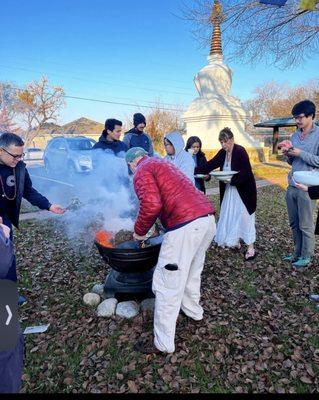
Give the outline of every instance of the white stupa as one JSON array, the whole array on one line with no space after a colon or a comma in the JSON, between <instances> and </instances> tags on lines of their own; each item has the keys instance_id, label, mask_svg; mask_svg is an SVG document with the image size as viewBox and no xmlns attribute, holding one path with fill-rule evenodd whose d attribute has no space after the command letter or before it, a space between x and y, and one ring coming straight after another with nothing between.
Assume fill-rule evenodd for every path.
<instances>
[{"instance_id":1,"label":"white stupa","mask_svg":"<svg viewBox=\"0 0 319 400\"><path fill-rule=\"evenodd\" d=\"M218 0L215 0L211 18L214 28L211 44L210 55L207 57L209 64L200 70L198 74L194 77L194 82L199 95L190 105L187 111L183 114L182 119L186 125L186 139L191 136L199 136L202 141L204 149L209 150L220 149L220 144L218 140L218 136L221 129L228 126L232 131L235 138L235 142L243 146L247 149L258 148L263 147L260 143L252 138L249 134L245 132L246 114L239 99L230 94L232 82L232 71L223 61L220 25L222 21L222 9Z\"/></svg>"}]
</instances>

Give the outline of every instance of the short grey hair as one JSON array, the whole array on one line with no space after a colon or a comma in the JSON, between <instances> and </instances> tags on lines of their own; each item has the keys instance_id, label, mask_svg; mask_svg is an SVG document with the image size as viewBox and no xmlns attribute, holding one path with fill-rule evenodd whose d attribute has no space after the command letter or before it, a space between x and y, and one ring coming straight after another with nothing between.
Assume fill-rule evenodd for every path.
<instances>
[{"instance_id":1,"label":"short grey hair","mask_svg":"<svg viewBox=\"0 0 319 400\"><path fill-rule=\"evenodd\" d=\"M220 131L218 139L220 141L227 141L234 138L234 136L230 128L226 127Z\"/></svg>"},{"instance_id":2,"label":"short grey hair","mask_svg":"<svg viewBox=\"0 0 319 400\"><path fill-rule=\"evenodd\" d=\"M24 142L21 137L13 133L9 132L0 132L0 148L7 148L11 145L20 146L24 146Z\"/></svg>"}]
</instances>

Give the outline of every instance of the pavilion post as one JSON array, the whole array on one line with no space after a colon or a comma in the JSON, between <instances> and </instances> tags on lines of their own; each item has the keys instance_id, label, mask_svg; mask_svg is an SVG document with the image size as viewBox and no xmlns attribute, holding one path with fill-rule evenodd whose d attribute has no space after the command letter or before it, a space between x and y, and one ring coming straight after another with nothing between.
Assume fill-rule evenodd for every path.
<instances>
[{"instance_id":1,"label":"pavilion post","mask_svg":"<svg viewBox=\"0 0 319 400\"><path fill-rule=\"evenodd\" d=\"M273 129L273 154L278 154L278 150L279 134L279 127L277 126L276 125Z\"/></svg>"}]
</instances>

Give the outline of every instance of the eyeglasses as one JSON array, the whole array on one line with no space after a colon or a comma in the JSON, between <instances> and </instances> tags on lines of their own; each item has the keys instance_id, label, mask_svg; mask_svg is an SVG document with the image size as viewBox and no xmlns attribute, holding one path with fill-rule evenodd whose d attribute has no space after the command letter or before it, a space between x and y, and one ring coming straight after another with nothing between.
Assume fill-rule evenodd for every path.
<instances>
[{"instance_id":1,"label":"eyeglasses","mask_svg":"<svg viewBox=\"0 0 319 400\"><path fill-rule=\"evenodd\" d=\"M2 146L2 150L3 150L12 157L17 160L20 159L24 158L25 154L25 153L20 154L22 155L18 154L20 155L15 155L11 153L4 148Z\"/></svg>"},{"instance_id":2,"label":"eyeglasses","mask_svg":"<svg viewBox=\"0 0 319 400\"><path fill-rule=\"evenodd\" d=\"M299 121L303 119L303 118L307 118L307 116L305 115L300 115L298 116L294 116L293 119L295 120L299 120Z\"/></svg>"}]
</instances>

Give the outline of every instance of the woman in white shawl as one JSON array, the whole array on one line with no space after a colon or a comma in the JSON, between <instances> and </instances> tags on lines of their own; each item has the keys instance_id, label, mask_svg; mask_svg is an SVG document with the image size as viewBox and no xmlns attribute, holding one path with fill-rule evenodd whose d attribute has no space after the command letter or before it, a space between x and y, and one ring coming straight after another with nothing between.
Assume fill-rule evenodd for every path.
<instances>
[{"instance_id":1,"label":"woman in white shawl","mask_svg":"<svg viewBox=\"0 0 319 400\"><path fill-rule=\"evenodd\" d=\"M173 164L183 172L191 181L195 186L194 173L195 164L191 154L184 150L185 145L184 140L181 134L177 131L174 131L167 134L164 138L164 144L167 155L165 159Z\"/></svg>"}]
</instances>

